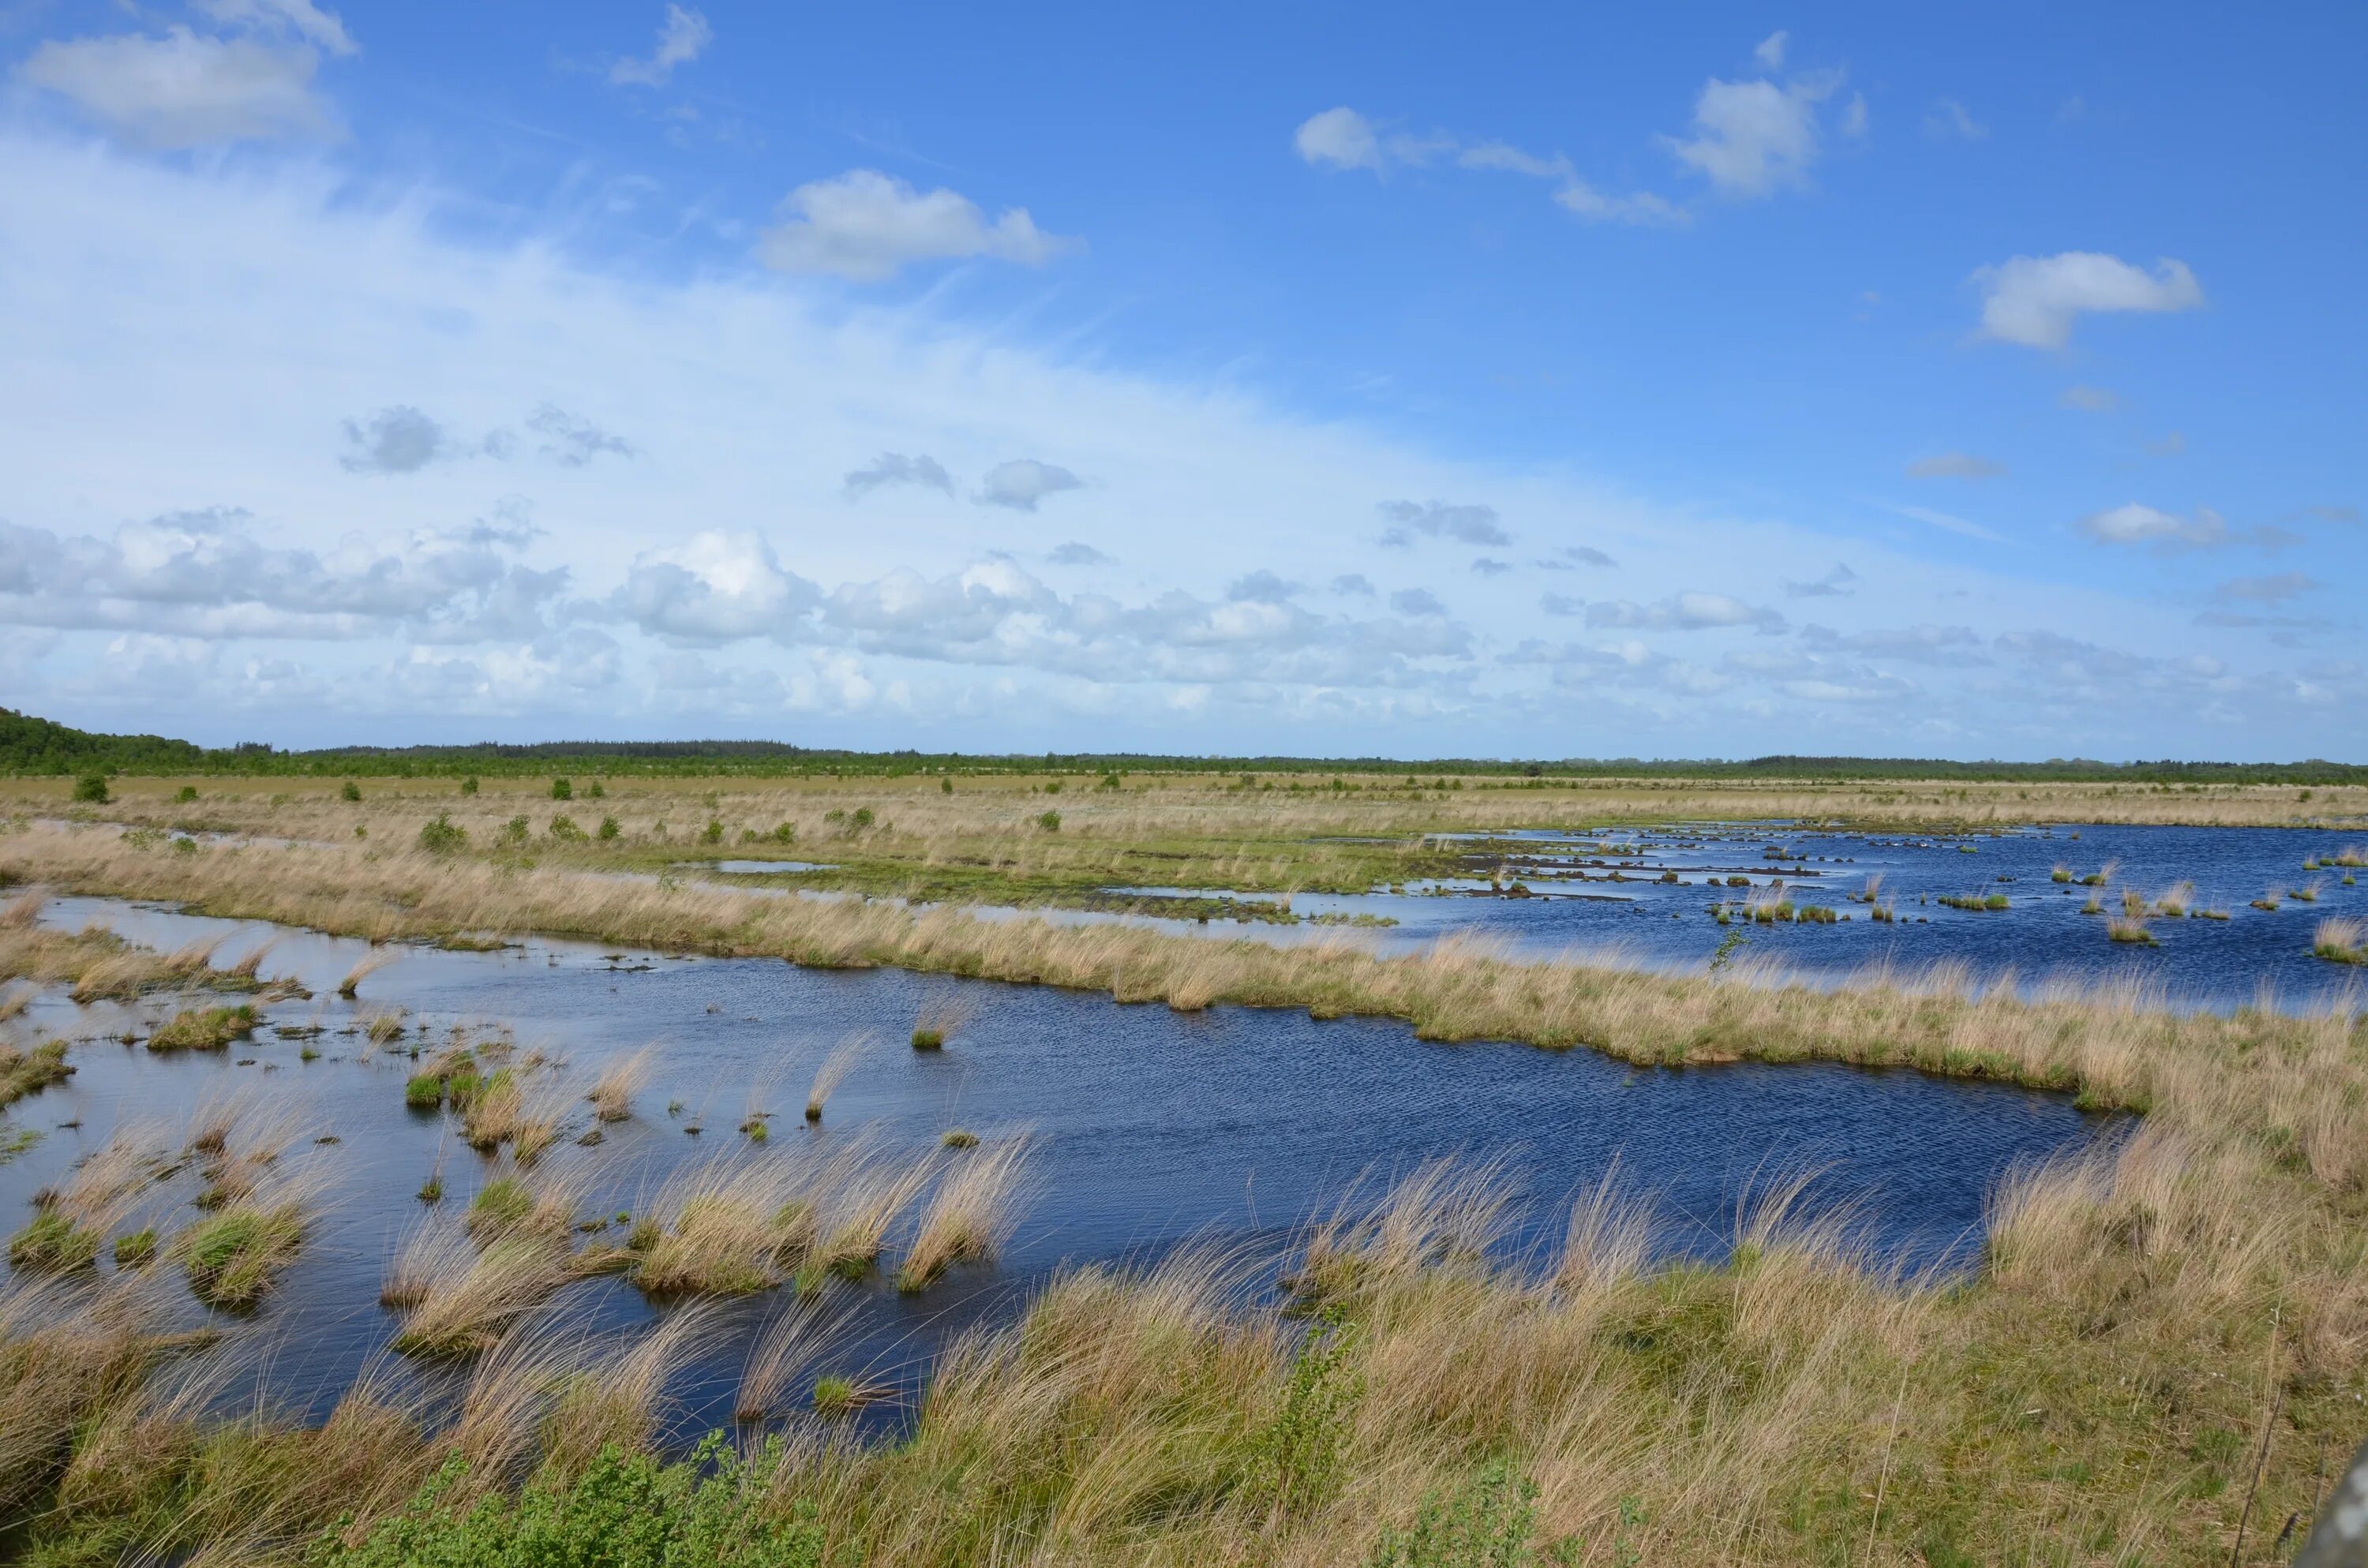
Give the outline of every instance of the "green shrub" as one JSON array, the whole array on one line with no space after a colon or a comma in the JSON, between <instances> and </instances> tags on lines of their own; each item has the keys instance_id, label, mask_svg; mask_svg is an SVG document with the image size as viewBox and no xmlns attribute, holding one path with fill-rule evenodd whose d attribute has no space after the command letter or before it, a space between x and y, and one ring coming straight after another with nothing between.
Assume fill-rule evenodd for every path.
<instances>
[{"instance_id":1,"label":"green shrub","mask_svg":"<svg viewBox=\"0 0 2368 1568\"><path fill-rule=\"evenodd\" d=\"M436 818L422 825L417 841L420 849L432 854L450 854L465 848L468 835L465 828L450 821L449 813L439 812Z\"/></svg>"},{"instance_id":2,"label":"green shrub","mask_svg":"<svg viewBox=\"0 0 2368 1568\"><path fill-rule=\"evenodd\" d=\"M1501 1459L1492 1461L1451 1495L1427 1497L1413 1526L1406 1530L1386 1529L1366 1560L1366 1568L1531 1568L1540 1563L1577 1562L1578 1542L1542 1554L1535 1546L1535 1486Z\"/></svg>"},{"instance_id":3,"label":"green shrub","mask_svg":"<svg viewBox=\"0 0 2368 1568\"><path fill-rule=\"evenodd\" d=\"M345 1544L337 1528L324 1533L311 1555L313 1564L364 1568L822 1568L825 1539L810 1505L783 1507L770 1498L769 1482L782 1461L776 1444L743 1460L718 1435L677 1464L606 1448L578 1477L541 1473L515 1499L482 1494L467 1482L466 1462L455 1457L418 1492L402 1513L380 1523L353 1546Z\"/></svg>"},{"instance_id":4,"label":"green shrub","mask_svg":"<svg viewBox=\"0 0 2368 1568\"><path fill-rule=\"evenodd\" d=\"M583 842L586 836L583 831L568 814L560 813L554 815L548 826L548 834L552 838L566 842Z\"/></svg>"},{"instance_id":5,"label":"green shrub","mask_svg":"<svg viewBox=\"0 0 2368 1568\"><path fill-rule=\"evenodd\" d=\"M605 787L602 781L596 779L588 785L587 797L594 800L599 800L605 798Z\"/></svg>"},{"instance_id":6,"label":"green shrub","mask_svg":"<svg viewBox=\"0 0 2368 1568\"><path fill-rule=\"evenodd\" d=\"M1034 819L1037 825L1045 832L1057 832L1061 825L1061 814L1056 811L1046 811Z\"/></svg>"},{"instance_id":7,"label":"green shrub","mask_svg":"<svg viewBox=\"0 0 2368 1568\"><path fill-rule=\"evenodd\" d=\"M597 831L597 837L603 841L610 841L619 837L621 830L619 821L612 815L605 815Z\"/></svg>"},{"instance_id":8,"label":"green shrub","mask_svg":"<svg viewBox=\"0 0 2368 1568\"><path fill-rule=\"evenodd\" d=\"M720 843L723 839L724 832L724 825L719 818L711 818L700 835L702 841L711 845Z\"/></svg>"},{"instance_id":9,"label":"green shrub","mask_svg":"<svg viewBox=\"0 0 2368 1568\"><path fill-rule=\"evenodd\" d=\"M356 780L347 779L341 785L340 795L343 800L349 802L359 802L361 799L361 792Z\"/></svg>"},{"instance_id":10,"label":"green shrub","mask_svg":"<svg viewBox=\"0 0 2368 1568\"><path fill-rule=\"evenodd\" d=\"M553 778L551 787L551 798L556 801L570 801L573 796L572 782L567 777Z\"/></svg>"},{"instance_id":11,"label":"green shrub","mask_svg":"<svg viewBox=\"0 0 2368 1568\"><path fill-rule=\"evenodd\" d=\"M464 795L475 795L479 790L479 779L473 775L463 777L460 786L461 792Z\"/></svg>"},{"instance_id":12,"label":"green shrub","mask_svg":"<svg viewBox=\"0 0 2368 1568\"><path fill-rule=\"evenodd\" d=\"M178 790L176 798L178 802L185 803L195 801L199 794L193 785L184 785Z\"/></svg>"},{"instance_id":13,"label":"green shrub","mask_svg":"<svg viewBox=\"0 0 2368 1568\"><path fill-rule=\"evenodd\" d=\"M76 803L108 804L111 798L106 778L100 775L87 775L77 778L73 789L72 798Z\"/></svg>"}]
</instances>

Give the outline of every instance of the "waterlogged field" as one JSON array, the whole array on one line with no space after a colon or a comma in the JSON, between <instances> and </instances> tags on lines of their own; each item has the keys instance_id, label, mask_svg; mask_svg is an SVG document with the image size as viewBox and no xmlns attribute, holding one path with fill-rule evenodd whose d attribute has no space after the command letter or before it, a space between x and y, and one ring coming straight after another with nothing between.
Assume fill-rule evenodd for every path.
<instances>
[{"instance_id":1,"label":"waterlogged field","mask_svg":"<svg viewBox=\"0 0 2368 1568\"><path fill-rule=\"evenodd\" d=\"M838 1372L875 1392L874 1418L911 1414L928 1367L951 1336L982 1319L1006 1319L1060 1265L1152 1260L1188 1242L1239 1256L1269 1291L1312 1223L1436 1160L1497 1168L1507 1257L1541 1254L1557 1240L1574 1199L1604 1186L1650 1214L1653 1254L1720 1259L1762 1206L1847 1216L1861 1244L1907 1270L1964 1268L1979 1252L1984 1198L2010 1169L2087 1143L2115 1122L2074 1110L2066 1096L1825 1066L1675 1073L1508 1045L1425 1046L1398 1024L1222 1009L1187 1015L1070 993L882 971L820 972L767 960L679 958L539 940L484 953L406 948L343 998L335 988L373 952L365 943L69 898L42 912L61 933L98 925L163 951L205 942L224 968L262 949L267 973L298 981L313 994L256 1006L251 1028L218 1050L150 1049L187 1004L179 994L94 1009L46 990L18 1017L19 1029L74 1041L74 1075L28 1111L40 1140L0 1169L0 1200L19 1219L112 1145L181 1169L130 1199L114 1232L175 1231L207 1183L192 1143L221 1124L232 1159L250 1137L277 1145L274 1176L302 1187L311 1231L252 1321L188 1308L188 1320L240 1324L251 1367L219 1391L234 1403L261 1388L320 1420L411 1320L381 1299L398 1257L438 1234L462 1239L487 1187L516 1179L535 1194L564 1193L578 1246L625 1246L640 1221L678 1230L686 1185L709 1173L791 1202L865 1166L849 1207L877 1202L875 1252L802 1288L793 1258L704 1330L670 1384L690 1431L731 1423L744 1365L769 1318L811 1312L818 1359L803 1381ZM898 1271L949 1176L1022 1149L989 1258L963 1259L919 1290L899 1290ZM644 1290L623 1265L585 1278L552 1278L528 1306L589 1333L651 1324L705 1291ZM464 1049L481 1077L508 1073L528 1137L472 1150L471 1118L452 1107L406 1105L406 1087ZM835 1075L812 1122L803 1110L823 1074ZM916 1050L916 1027L943 1038Z\"/></svg>"},{"instance_id":2,"label":"waterlogged field","mask_svg":"<svg viewBox=\"0 0 2368 1568\"><path fill-rule=\"evenodd\" d=\"M0 877L45 888L2 911L1 1199L15 1233L0 1299L0 1539L33 1560L484 1559L574 1508L723 1529L720 1562L2190 1562L2280 1561L2360 1429L2368 1378L2368 1032L2355 1002L2351 824L1632 825L1424 822L1408 833L1350 832L1372 802L1098 801L1007 787L994 805L914 797L857 824L847 795L720 797L685 846L680 796L604 840L584 802L436 793L190 805L131 798L0 834ZM1008 907L977 919L939 885L983 869ZM738 1458L666 1470L710 1430ZM1254 808L1268 836L1208 850ZM1532 957L1614 946L1617 965Z\"/></svg>"}]
</instances>

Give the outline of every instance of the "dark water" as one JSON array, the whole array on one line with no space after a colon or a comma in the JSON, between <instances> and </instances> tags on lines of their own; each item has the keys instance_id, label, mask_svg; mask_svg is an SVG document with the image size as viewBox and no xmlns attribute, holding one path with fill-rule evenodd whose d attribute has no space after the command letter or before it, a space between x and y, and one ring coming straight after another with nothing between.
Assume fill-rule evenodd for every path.
<instances>
[{"instance_id":1,"label":"dark water","mask_svg":"<svg viewBox=\"0 0 2368 1568\"><path fill-rule=\"evenodd\" d=\"M1409 951L1453 932L1484 937L1528 958L1611 950L1635 962L1684 966L1706 961L1730 930L1744 929L1750 958L1774 960L1808 977L1846 975L1874 964L1961 963L1978 980L2142 982L2178 1005L2226 1008L2270 997L2288 1009L2359 1000L2359 971L2313 957L2313 929L2327 915L2368 917L2368 883L2344 884L2368 871L2303 866L2368 840L2319 831L2081 825L1964 836L1843 833L1754 824L1688 831L1613 829L1596 835L1521 831L1492 837L1485 859L1534 896L1503 896L1481 876L1393 893L1293 896L1291 909L1301 917L1375 915L1398 924L1360 935L1384 952ZM2153 947L2111 942L2105 927L2127 886L2152 903L2181 881L2194 884L2194 907L2226 912L2229 919L2153 918ZM1715 901L1739 901L1779 880L1798 903L1829 905L1850 918L1834 923L1720 927L1709 909ZM1222 933L1284 942L1331 933L1326 926L1218 924ZM1850 897L1877 874L1899 918L1878 924ZM1939 904L1941 895L2006 893L2007 911L1962 911ZM2052 883L2058 862L2080 877L2119 862L2106 888ZM2315 902L2280 896L2275 912L2249 906L2268 892L2316 888ZM2107 915L2080 914L2091 892L2102 893ZM1724 886L1731 876L1748 877L1751 888Z\"/></svg>"},{"instance_id":2,"label":"dark water","mask_svg":"<svg viewBox=\"0 0 2368 1568\"><path fill-rule=\"evenodd\" d=\"M397 1319L375 1304L385 1260L427 1213L414 1194L442 1157L447 1225L507 1159L482 1159L459 1141L456 1119L404 1108L404 1047L367 1051L355 1021L392 1004L407 1010L408 1041L440 1042L452 1026L507 1026L519 1050L549 1052L580 1094L613 1055L656 1044L655 1074L597 1150L561 1142L540 1169L578 1165L591 1174L586 1212L641 1211L670 1169L730 1150L771 1158L861 1138L922 1158L949 1128L1031 1140L1026 1202L997 1265L965 1268L911 1298L878 1278L853 1291L825 1369L863 1372L912 1392L932 1349L966 1324L1009 1318L1030 1288L1064 1262L1145 1259L1186 1239L1212 1239L1281 1261L1298 1225L1330 1210L1362 1175L1383 1179L1438 1154L1499 1160L1524 1199L1519 1247L1557 1237L1567 1199L1605 1175L1656 1207L1667 1251L1719 1256L1749 1195L1794 1172L1814 1171L1813 1203L1853 1207L1873 1246L1910 1267L1961 1263L1978 1244L1984 1195L2010 1165L2075 1146L2118 1125L2081 1115L2060 1096L1826 1065L1638 1071L1584 1051L1419 1043L1402 1024L1232 1008L1189 1016L1098 995L880 971L820 972L769 960L683 960L544 942L483 955L407 948L347 1005L332 994L362 944L102 901L57 900L44 918L74 928L96 917L159 948L221 932L218 964L277 937L265 974L294 973L324 998L270 1007L271 1024L324 1026L310 1063L268 1027L228 1052L162 1055L96 1037L73 1047L74 1079L14 1107L0 1130L45 1129L41 1142L0 1168L0 1213L21 1224L33 1195L128 1124L151 1123L176 1147L191 1108L235 1093L306 1121L288 1160L317 1170L324 1218L267 1306L240 1335L262 1385L316 1415L387 1345ZM721 1337L682 1385L691 1427L723 1422L749 1341L781 1303L779 1293L727 1308ZM85 1010L51 994L15 1026L20 1036L94 1037L165 1016L173 1002ZM644 1323L653 1311L628 1283L610 1278L567 1286L556 1311L588 1330ZM857 1030L878 1036L810 1130L797 1117L816 1063ZM951 1002L969 1010L941 1052L915 1052L905 1040L918 1013ZM150 1199L164 1230L193 1219L187 1176ZM753 1105L779 1114L769 1145L755 1152L733 1131ZM579 1102L567 1136L591 1125Z\"/></svg>"}]
</instances>

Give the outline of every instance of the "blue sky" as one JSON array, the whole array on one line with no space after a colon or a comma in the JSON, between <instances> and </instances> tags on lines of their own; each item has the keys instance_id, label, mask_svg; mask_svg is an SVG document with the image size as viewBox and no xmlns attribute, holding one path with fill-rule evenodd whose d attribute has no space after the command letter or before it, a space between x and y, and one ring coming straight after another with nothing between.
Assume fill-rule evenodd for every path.
<instances>
[{"instance_id":1,"label":"blue sky","mask_svg":"<svg viewBox=\"0 0 2368 1568\"><path fill-rule=\"evenodd\" d=\"M2349 81L2368 12L2328 5L2247 27L2218 8L1613 8L1209 7L1170 21L1110 9L347 6L227 0L156 6L50 2L0 7L0 338L13 365L0 409L0 701L85 724L281 742L739 734L866 745L1553 756L1767 753L2364 758L2362 250L2368 111Z\"/></svg>"}]
</instances>

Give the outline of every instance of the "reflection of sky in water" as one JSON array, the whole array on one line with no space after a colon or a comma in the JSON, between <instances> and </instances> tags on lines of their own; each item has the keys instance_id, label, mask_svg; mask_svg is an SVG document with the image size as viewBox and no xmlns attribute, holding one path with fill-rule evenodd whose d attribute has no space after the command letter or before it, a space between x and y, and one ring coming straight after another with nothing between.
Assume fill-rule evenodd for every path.
<instances>
[{"instance_id":1,"label":"reflection of sky in water","mask_svg":"<svg viewBox=\"0 0 2368 1568\"><path fill-rule=\"evenodd\" d=\"M441 1157L449 1187L438 1218L451 1225L490 1170L443 1117L405 1110L404 1048L366 1052L356 1019L399 1005L415 1040L440 1041L452 1026L508 1026L519 1052L547 1051L580 1092L612 1054L658 1045L655 1077L597 1150L561 1142L544 1166L587 1173L586 1214L643 1211L670 1169L725 1152L764 1159L862 1138L923 1159L955 1125L991 1140L1027 1131L1034 1140L1025 1207L998 1268L965 1270L915 1298L876 1280L852 1294L832 1369L871 1370L910 1390L928 1351L969 1323L1008 1314L1025 1290L1062 1262L1139 1258L1197 1237L1279 1256L1290 1228L1330 1208L1361 1175L1385 1178L1435 1154L1498 1159L1525 1199L1521 1248L1554 1239L1560 1206L1614 1165L1621 1186L1656 1207L1667 1248L1716 1255L1748 1195L1791 1173L1816 1172L1815 1201L1852 1206L1880 1247L1918 1263L1964 1259L1977 1234L1984 1194L2008 1166L2083 1140L2098 1123L2054 1095L1828 1066L1635 1070L1586 1051L1418 1043L1401 1023L1231 1008L1188 1016L1098 995L881 970L830 972L758 960L678 960L539 940L491 954L406 948L347 1005L333 994L362 944L97 901L59 899L44 918L71 928L97 917L161 949L220 931L219 963L273 938L264 972L297 974L320 998L276 1005L253 1041L217 1055L170 1055L95 1039L74 1048L74 1078L15 1108L8 1125L50 1129L41 1143L0 1170L0 1197L11 1216L123 1124L150 1123L174 1143L193 1108L233 1093L296 1115L336 1143L294 1147L328 1185L323 1221L249 1336L272 1389L318 1413L392 1335L394 1319L375 1304L384 1261L427 1214L414 1195ZM724 1308L724 1336L689 1378L695 1423L721 1423L751 1335L785 1301L779 1292ZM651 1310L627 1283L611 1278L570 1285L560 1298L569 1328L639 1323ZM861 1029L878 1040L833 1096L818 1132L795 1115L817 1062L837 1041ZM172 1006L81 1010L51 994L24 1021L38 1031L96 1037ZM916 1014L951 1001L970 1010L942 1052L914 1052L905 1041ZM733 1131L752 1108L780 1111L769 1146L754 1152ZM186 1223L191 1176L156 1193L166 1224ZM309 1042L275 1034L315 1024L326 1031Z\"/></svg>"}]
</instances>

